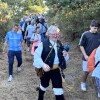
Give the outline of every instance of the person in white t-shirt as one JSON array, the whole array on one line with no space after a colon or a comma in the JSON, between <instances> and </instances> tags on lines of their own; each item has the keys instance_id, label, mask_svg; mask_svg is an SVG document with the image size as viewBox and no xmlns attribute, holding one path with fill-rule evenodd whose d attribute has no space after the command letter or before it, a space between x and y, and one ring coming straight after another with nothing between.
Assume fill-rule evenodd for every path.
<instances>
[{"instance_id":1,"label":"person in white t-shirt","mask_svg":"<svg viewBox=\"0 0 100 100\"><path fill-rule=\"evenodd\" d=\"M41 27L36 27L36 33L33 34L30 40L33 44L32 47L31 54L33 55L36 48L37 48L41 41L40 28Z\"/></svg>"},{"instance_id":2,"label":"person in white t-shirt","mask_svg":"<svg viewBox=\"0 0 100 100\"><path fill-rule=\"evenodd\" d=\"M36 25L34 20L32 20L30 25L28 25L26 29L25 36L24 38L27 39L27 48L28 46L27 51L30 51L30 45L31 43L30 42L31 36L35 33Z\"/></svg>"}]
</instances>

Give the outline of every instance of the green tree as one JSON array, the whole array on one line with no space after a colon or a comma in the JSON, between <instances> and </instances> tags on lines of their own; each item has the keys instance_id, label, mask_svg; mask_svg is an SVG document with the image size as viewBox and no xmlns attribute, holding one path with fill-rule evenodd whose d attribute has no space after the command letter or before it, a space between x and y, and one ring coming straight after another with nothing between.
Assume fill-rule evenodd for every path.
<instances>
[{"instance_id":1,"label":"green tree","mask_svg":"<svg viewBox=\"0 0 100 100\"><path fill-rule=\"evenodd\" d=\"M20 18L24 15L27 14L28 14L28 15L32 13L32 14L37 13L44 13L46 8L46 7L42 0L0 0L0 29L1 27L0 32L3 34L0 34L0 35L4 35L8 29L12 27L12 24L16 22L19 23Z\"/></svg>"},{"instance_id":2,"label":"green tree","mask_svg":"<svg viewBox=\"0 0 100 100\"><path fill-rule=\"evenodd\" d=\"M88 29L90 27L88 27L90 23L91 20L94 19L100 20L100 12L99 14L100 9L99 4L100 6L100 1L98 0L49 0L45 3L47 4L49 9L48 14L49 19L51 23L53 22L57 23L62 30L65 34L65 35L69 35L69 36L72 40L80 36L83 31Z\"/></svg>"}]
</instances>

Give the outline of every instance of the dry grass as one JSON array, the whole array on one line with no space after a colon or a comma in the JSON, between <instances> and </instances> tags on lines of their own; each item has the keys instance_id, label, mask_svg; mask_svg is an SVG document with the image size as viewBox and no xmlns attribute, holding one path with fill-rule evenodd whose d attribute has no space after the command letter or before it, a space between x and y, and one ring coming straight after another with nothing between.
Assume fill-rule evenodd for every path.
<instances>
[{"instance_id":1,"label":"dry grass","mask_svg":"<svg viewBox=\"0 0 100 100\"><path fill-rule=\"evenodd\" d=\"M14 78L12 82L7 82L8 74L8 67L7 58L7 54L5 54L4 58L0 53L0 100L37 100L37 95L38 95L36 90L35 89L38 85L39 83L39 79L36 75L33 67L32 66L32 60L30 61L26 60L26 58L32 58L31 56L27 54L23 54L23 62L22 69L23 69L21 73L17 73L17 68L16 59L14 65L14 71L13 69L14 74ZM76 44L71 44L71 49L69 53L70 55L70 60L68 62L68 68L64 71L66 78L65 76L66 81L63 85L65 93L64 92L66 100L98 100L97 96L96 89L90 76L89 77L87 81L87 92L82 92L80 89L80 85L82 72L81 63L81 54L77 48L77 46L75 47ZM51 84L50 82L50 87L47 88L47 91L45 95L45 100L55 100L54 97Z\"/></svg>"}]
</instances>

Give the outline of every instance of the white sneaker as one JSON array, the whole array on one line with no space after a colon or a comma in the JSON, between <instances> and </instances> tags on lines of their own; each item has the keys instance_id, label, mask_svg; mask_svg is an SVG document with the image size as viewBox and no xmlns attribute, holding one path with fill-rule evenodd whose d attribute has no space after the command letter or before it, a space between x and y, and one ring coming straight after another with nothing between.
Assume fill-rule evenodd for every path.
<instances>
[{"instance_id":1,"label":"white sneaker","mask_svg":"<svg viewBox=\"0 0 100 100\"><path fill-rule=\"evenodd\" d=\"M18 67L17 71L20 72L21 72L22 68L21 70L21 67Z\"/></svg>"},{"instance_id":2,"label":"white sneaker","mask_svg":"<svg viewBox=\"0 0 100 100\"><path fill-rule=\"evenodd\" d=\"M98 98L100 98L100 93L98 91Z\"/></svg>"},{"instance_id":3,"label":"white sneaker","mask_svg":"<svg viewBox=\"0 0 100 100\"><path fill-rule=\"evenodd\" d=\"M8 79L8 82L11 82L13 78L11 74Z\"/></svg>"},{"instance_id":4,"label":"white sneaker","mask_svg":"<svg viewBox=\"0 0 100 100\"><path fill-rule=\"evenodd\" d=\"M81 89L82 91L86 91L86 83L82 82L81 83Z\"/></svg>"}]
</instances>

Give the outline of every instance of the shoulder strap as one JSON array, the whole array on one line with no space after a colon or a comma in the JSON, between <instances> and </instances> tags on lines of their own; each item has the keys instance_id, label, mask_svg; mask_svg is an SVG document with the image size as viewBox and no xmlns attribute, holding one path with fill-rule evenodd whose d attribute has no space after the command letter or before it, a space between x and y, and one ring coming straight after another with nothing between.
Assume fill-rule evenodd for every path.
<instances>
[{"instance_id":1,"label":"shoulder strap","mask_svg":"<svg viewBox=\"0 0 100 100\"><path fill-rule=\"evenodd\" d=\"M46 30L47 32L47 27L43 24L41 22L42 26L44 26Z\"/></svg>"},{"instance_id":2,"label":"shoulder strap","mask_svg":"<svg viewBox=\"0 0 100 100\"><path fill-rule=\"evenodd\" d=\"M54 43L51 49L46 58L44 62L46 62L53 49L55 44L56 43Z\"/></svg>"},{"instance_id":3,"label":"shoulder strap","mask_svg":"<svg viewBox=\"0 0 100 100\"><path fill-rule=\"evenodd\" d=\"M100 62L99 60L94 67L96 68L97 66Z\"/></svg>"}]
</instances>

